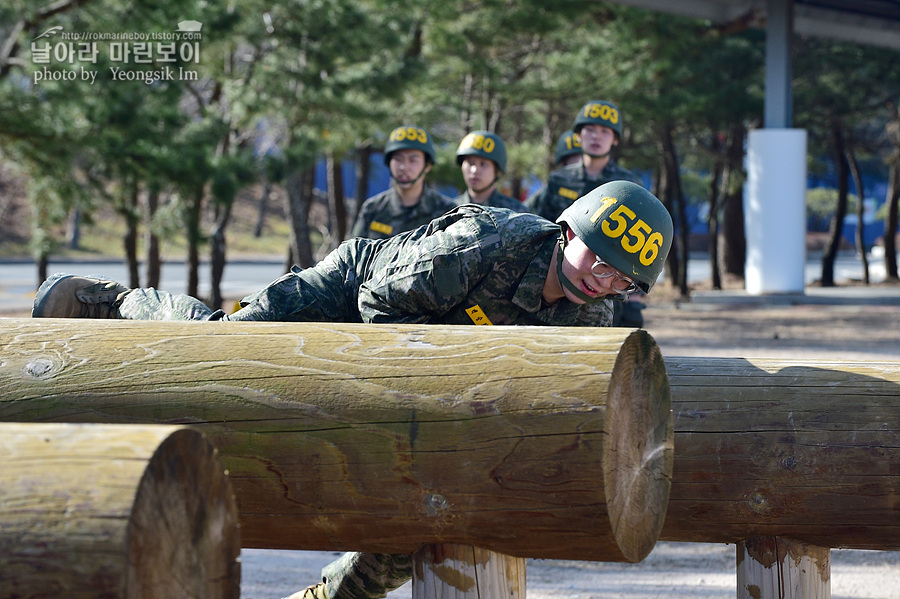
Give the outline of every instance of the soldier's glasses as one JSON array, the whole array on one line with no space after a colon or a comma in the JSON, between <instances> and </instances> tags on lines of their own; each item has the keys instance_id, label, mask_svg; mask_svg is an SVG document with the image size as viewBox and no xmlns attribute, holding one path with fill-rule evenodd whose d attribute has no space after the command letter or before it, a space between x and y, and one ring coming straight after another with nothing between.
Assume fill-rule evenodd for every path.
<instances>
[{"instance_id":1,"label":"soldier's glasses","mask_svg":"<svg viewBox=\"0 0 900 599\"><path fill-rule=\"evenodd\" d=\"M637 285L634 280L621 274L613 267L597 257L595 262L591 268L592 273L599 279L606 279L611 277L615 277L610 286L615 291L622 294L629 294L637 291Z\"/></svg>"}]
</instances>

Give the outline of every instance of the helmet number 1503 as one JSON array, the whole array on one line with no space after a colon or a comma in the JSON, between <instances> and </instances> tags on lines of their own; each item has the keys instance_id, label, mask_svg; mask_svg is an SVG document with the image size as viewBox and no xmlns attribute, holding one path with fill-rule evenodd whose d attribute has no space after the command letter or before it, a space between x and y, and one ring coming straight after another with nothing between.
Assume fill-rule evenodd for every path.
<instances>
[{"instance_id":1,"label":"helmet number 1503","mask_svg":"<svg viewBox=\"0 0 900 599\"><path fill-rule=\"evenodd\" d=\"M643 219L639 219L635 213L624 204L620 204L601 224L601 230L609 237L615 239L621 237L621 245L628 253L637 254L642 265L649 266L656 258L664 241L662 233L654 231Z\"/></svg>"}]
</instances>

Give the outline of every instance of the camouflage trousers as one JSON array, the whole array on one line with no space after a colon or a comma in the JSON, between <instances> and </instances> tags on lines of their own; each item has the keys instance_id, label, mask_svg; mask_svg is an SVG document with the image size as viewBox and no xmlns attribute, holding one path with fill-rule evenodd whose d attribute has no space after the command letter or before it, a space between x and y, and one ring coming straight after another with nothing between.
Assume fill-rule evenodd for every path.
<instances>
[{"instance_id":1,"label":"camouflage trousers","mask_svg":"<svg viewBox=\"0 0 900 599\"><path fill-rule=\"evenodd\" d=\"M412 556L401 554L377 554L348 552L322 569L322 579L326 586L326 591L329 599L376 599L385 597L386 593L399 587L412 578Z\"/></svg>"},{"instance_id":2,"label":"camouflage trousers","mask_svg":"<svg viewBox=\"0 0 900 599\"><path fill-rule=\"evenodd\" d=\"M356 305L358 292L353 265L357 259L364 260L367 247L358 248L359 240L346 242L315 266L305 269L295 267L288 273L259 291L241 300L242 308L230 316L221 311L214 311L197 299L183 294L175 294L150 288L133 289L122 298L118 307L118 318L137 320L222 320L245 321L312 322L360 322L361 318Z\"/></svg>"}]
</instances>

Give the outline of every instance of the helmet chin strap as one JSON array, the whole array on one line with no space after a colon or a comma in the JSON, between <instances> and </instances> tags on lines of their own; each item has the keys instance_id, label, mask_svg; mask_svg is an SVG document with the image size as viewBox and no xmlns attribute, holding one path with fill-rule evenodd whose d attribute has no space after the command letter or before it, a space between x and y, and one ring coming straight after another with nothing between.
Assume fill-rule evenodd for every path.
<instances>
[{"instance_id":1,"label":"helmet chin strap","mask_svg":"<svg viewBox=\"0 0 900 599\"><path fill-rule=\"evenodd\" d=\"M499 179L498 177L495 177L493 181L489 184L480 189L471 189L474 193L478 194L482 193L486 191L496 184Z\"/></svg>"},{"instance_id":2,"label":"helmet chin strap","mask_svg":"<svg viewBox=\"0 0 900 599\"><path fill-rule=\"evenodd\" d=\"M575 296L588 304L598 303L607 299L621 299L621 294L613 297L607 296L601 296L593 297L586 294L565 276L562 269L563 257L566 241L564 232L560 237L557 255L557 273L560 283Z\"/></svg>"},{"instance_id":3,"label":"helmet chin strap","mask_svg":"<svg viewBox=\"0 0 900 599\"><path fill-rule=\"evenodd\" d=\"M401 182L394 177L392 171L390 175L392 181L393 181L399 185L407 185L411 186L418 182L419 180L423 178L427 169L428 165L426 162L426 165L422 170L419 175L410 181Z\"/></svg>"}]
</instances>

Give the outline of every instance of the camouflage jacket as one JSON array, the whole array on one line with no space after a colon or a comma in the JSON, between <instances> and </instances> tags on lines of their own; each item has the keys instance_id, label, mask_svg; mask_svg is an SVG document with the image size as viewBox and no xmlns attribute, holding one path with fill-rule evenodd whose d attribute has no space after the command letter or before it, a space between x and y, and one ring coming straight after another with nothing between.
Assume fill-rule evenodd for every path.
<instances>
[{"instance_id":1,"label":"camouflage jacket","mask_svg":"<svg viewBox=\"0 0 900 599\"><path fill-rule=\"evenodd\" d=\"M426 224L456 206L451 199L426 186L418 204L408 207L402 205L400 198L393 187L368 199L362 204L359 214L351 232L351 237L363 237L373 239L384 239L405 231L411 230Z\"/></svg>"},{"instance_id":2,"label":"camouflage jacket","mask_svg":"<svg viewBox=\"0 0 900 599\"><path fill-rule=\"evenodd\" d=\"M552 305L545 305L542 294L560 227L532 214L468 204L457 208L422 227L381 241L357 238L346 241L314 267L304 270L296 269L259 292L242 300L244 308L226 318L230 320L323 321L382 323L404 323L587 326L609 326L612 321L612 300L586 305L575 304L564 298Z\"/></svg>"},{"instance_id":3,"label":"camouflage jacket","mask_svg":"<svg viewBox=\"0 0 900 599\"><path fill-rule=\"evenodd\" d=\"M564 210L578 198L605 183L616 180L626 180L639 184L643 183L633 172L618 166L615 160L611 159L598 177L590 177L585 171L583 164L579 162L555 170L550 173L547 184L526 200L525 205L527 209L554 222Z\"/></svg>"},{"instance_id":4,"label":"camouflage jacket","mask_svg":"<svg viewBox=\"0 0 900 599\"><path fill-rule=\"evenodd\" d=\"M495 189L491 195L485 203L480 205L495 207L506 208L518 212L529 212L523 203L511 197L504 195ZM461 195L457 197L453 200L456 205L461 205L469 203L474 203L471 199L468 190Z\"/></svg>"}]
</instances>

